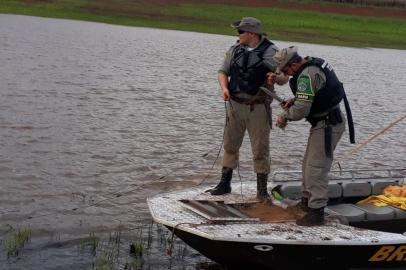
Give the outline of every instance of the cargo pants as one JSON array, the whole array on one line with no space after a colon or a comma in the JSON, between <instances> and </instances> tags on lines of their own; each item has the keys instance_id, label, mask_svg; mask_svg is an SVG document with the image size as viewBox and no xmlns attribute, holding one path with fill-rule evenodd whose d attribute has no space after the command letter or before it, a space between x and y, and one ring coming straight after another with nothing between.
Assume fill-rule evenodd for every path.
<instances>
[{"instance_id":1,"label":"cargo pants","mask_svg":"<svg viewBox=\"0 0 406 270\"><path fill-rule=\"evenodd\" d=\"M342 122L332 126L332 136L331 141L332 157L327 157L325 151L325 129L326 123L324 120L318 122L315 126L310 129L307 146L302 165L302 174L303 180L302 185L303 197L308 198L308 206L311 208L319 208L327 206L328 196L328 174L331 168L333 160L333 154L335 149L345 130L345 124L346 120L342 112Z\"/></svg>"},{"instance_id":2,"label":"cargo pants","mask_svg":"<svg viewBox=\"0 0 406 270\"><path fill-rule=\"evenodd\" d=\"M231 99L227 104L227 116L224 134L224 146L223 167L228 167L234 169L237 167L239 159L239 150L242 144L246 130L247 130L251 144L251 148L253 156L254 168L255 173L264 173L268 174L270 171L270 164L269 143L270 129L271 109L269 103L263 103L251 105L242 104Z\"/></svg>"}]
</instances>

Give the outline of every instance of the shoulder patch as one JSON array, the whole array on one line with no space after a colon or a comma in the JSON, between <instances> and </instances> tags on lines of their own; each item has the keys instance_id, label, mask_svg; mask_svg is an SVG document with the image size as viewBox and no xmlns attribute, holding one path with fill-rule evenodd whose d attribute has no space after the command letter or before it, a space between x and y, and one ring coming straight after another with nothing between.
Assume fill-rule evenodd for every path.
<instances>
[{"instance_id":1,"label":"shoulder patch","mask_svg":"<svg viewBox=\"0 0 406 270\"><path fill-rule=\"evenodd\" d=\"M307 101L313 102L314 101L314 97L315 95L312 86L311 79L309 75L300 75L297 81L297 85L296 100Z\"/></svg>"}]
</instances>

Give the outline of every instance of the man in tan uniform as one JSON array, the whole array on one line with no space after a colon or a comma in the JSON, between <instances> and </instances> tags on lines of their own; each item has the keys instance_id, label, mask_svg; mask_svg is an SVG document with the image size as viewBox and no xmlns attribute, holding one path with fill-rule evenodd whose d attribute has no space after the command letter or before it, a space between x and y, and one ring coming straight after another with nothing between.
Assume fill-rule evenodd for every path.
<instances>
[{"instance_id":1,"label":"man in tan uniform","mask_svg":"<svg viewBox=\"0 0 406 270\"><path fill-rule=\"evenodd\" d=\"M239 152L246 130L250 138L254 164L254 170L257 174L257 197L261 200L268 198L267 185L268 174L270 170L269 141L271 114L270 104L271 100L259 88L265 84L268 73L276 70L276 65L272 57L278 49L271 41L267 39L262 31L260 20L250 17L246 17L230 25L237 30L239 39L227 52L221 68L218 73L218 79L224 99L227 103L227 118L224 136L224 152L222 174L219 184L209 191L212 195L219 195L231 193L231 181L233 170L237 167L239 159Z\"/></svg>"},{"instance_id":2,"label":"man in tan uniform","mask_svg":"<svg viewBox=\"0 0 406 270\"><path fill-rule=\"evenodd\" d=\"M340 109L340 102L344 99L350 132L350 141L354 143L354 134L351 114L342 83L338 79L332 67L325 60L314 57L302 58L297 52L297 47L288 47L275 54L274 59L278 64L278 68L285 74L291 76L289 83L295 98L288 101L284 106L284 111L277 116L277 125L282 129L286 127L288 121L297 121L305 118L311 125L307 146L302 165L302 199L299 206L302 210L307 211L306 215L296 221L297 225L306 226L322 225L324 221L324 208L327 204L328 198L328 180L327 176L332 164L334 151L345 129L344 116ZM273 83L270 76L268 82Z\"/></svg>"}]
</instances>

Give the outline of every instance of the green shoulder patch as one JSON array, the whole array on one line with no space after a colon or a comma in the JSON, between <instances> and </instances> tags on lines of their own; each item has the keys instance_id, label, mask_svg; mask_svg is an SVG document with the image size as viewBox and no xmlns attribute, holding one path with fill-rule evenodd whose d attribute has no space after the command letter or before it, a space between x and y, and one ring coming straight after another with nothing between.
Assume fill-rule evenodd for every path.
<instances>
[{"instance_id":1,"label":"green shoulder patch","mask_svg":"<svg viewBox=\"0 0 406 270\"><path fill-rule=\"evenodd\" d=\"M300 75L297 81L297 85L296 100L307 101L313 102L315 94L314 93L311 82L311 79L309 75Z\"/></svg>"}]
</instances>

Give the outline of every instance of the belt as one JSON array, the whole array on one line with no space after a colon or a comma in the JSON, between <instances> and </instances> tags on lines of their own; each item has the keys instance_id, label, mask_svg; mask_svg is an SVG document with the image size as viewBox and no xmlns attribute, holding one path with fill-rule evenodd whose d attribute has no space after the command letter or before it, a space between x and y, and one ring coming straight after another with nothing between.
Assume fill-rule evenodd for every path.
<instances>
[{"instance_id":1,"label":"belt","mask_svg":"<svg viewBox=\"0 0 406 270\"><path fill-rule=\"evenodd\" d=\"M326 114L326 115L318 117L313 117L311 116L306 119L312 126L312 127L316 126L319 121L326 120L329 124L334 125L335 125L342 122L341 113L341 111L339 107L335 109L334 109Z\"/></svg>"},{"instance_id":2,"label":"belt","mask_svg":"<svg viewBox=\"0 0 406 270\"><path fill-rule=\"evenodd\" d=\"M248 105L263 104L265 101L265 99L260 99L248 100L240 98L233 96L232 95L231 99L236 102L241 104Z\"/></svg>"}]
</instances>

